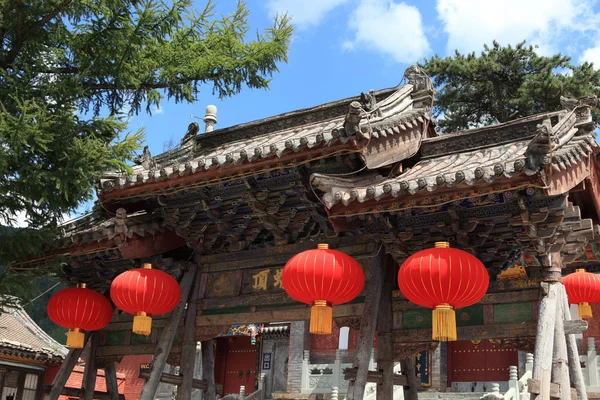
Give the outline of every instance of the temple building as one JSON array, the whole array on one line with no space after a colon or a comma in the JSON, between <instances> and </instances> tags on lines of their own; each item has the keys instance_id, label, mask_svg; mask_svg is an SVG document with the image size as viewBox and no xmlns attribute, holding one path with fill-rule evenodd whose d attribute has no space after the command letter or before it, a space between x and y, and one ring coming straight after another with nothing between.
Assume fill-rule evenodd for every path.
<instances>
[{"instance_id":1,"label":"temple building","mask_svg":"<svg viewBox=\"0 0 600 400\"><path fill-rule=\"evenodd\" d=\"M12 267L15 271L36 268L55 256L66 260L60 276L72 286L82 283L108 297L110 285L120 274L142 267L164 271L180 283L181 300L174 310L160 316L116 311L109 325L90 334L95 368L110 367L129 355L151 355L140 399L153 399L161 382L177 385L181 400L189 400L196 391L203 391L205 400L240 392L247 398L305 398L319 396L392 399L404 390L405 399L416 399L416 391L530 393L545 399L552 393L576 391L580 397L598 382L595 354L582 337L588 323L570 314L562 278L579 267L595 273L600 265L600 181L592 110L598 105L595 96L562 100L562 108L500 124L440 135L431 111L435 93L430 79L416 67L409 67L401 85L218 130L216 107L207 107L204 133L198 123L190 124L177 148L154 156L146 147L130 174L107 172L96 182L101 205L93 214L65 226L41 257L32 257ZM399 288L399 266L415 253L435 247L462 249L478 259L489 283L486 294L472 305L455 310L457 340L435 339L436 310L411 302ZM333 332L323 335L309 334L310 305L290 298L282 281L283 267L295 255L320 245L349 255L361 265L365 276L364 290L351 301L332 307ZM50 400L61 394L67 367L54 380ZM553 359L567 360L572 369L547 370ZM149 334L132 333L136 319L145 321ZM180 366L177 372L165 373L167 365ZM196 343L202 344L198 363Z\"/></svg>"}]
</instances>

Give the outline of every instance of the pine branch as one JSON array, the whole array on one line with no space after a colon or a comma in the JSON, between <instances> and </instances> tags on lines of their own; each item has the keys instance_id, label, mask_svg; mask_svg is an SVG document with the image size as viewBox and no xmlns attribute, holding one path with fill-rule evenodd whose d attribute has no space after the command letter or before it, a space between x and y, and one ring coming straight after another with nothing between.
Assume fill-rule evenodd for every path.
<instances>
[{"instance_id":1,"label":"pine branch","mask_svg":"<svg viewBox=\"0 0 600 400\"><path fill-rule=\"evenodd\" d=\"M17 14L17 25L16 29L15 42L12 47L7 56L0 65L4 68L8 68L15 60L21 51L24 44L31 36L34 33L39 29L43 28L46 24L56 18L61 11L73 1L71 0L63 0L62 4L51 12L43 17L35 23L30 26L26 31L23 31L23 0L16 0Z\"/></svg>"}]
</instances>

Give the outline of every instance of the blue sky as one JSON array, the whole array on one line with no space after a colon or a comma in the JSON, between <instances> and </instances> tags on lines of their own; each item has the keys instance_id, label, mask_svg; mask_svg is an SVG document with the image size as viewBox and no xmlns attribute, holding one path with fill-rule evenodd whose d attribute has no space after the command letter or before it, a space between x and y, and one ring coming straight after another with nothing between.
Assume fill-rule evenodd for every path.
<instances>
[{"instance_id":1,"label":"blue sky","mask_svg":"<svg viewBox=\"0 0 600 400\"><path fill-rule=\"evenodd\" d=\"M600 66L600 0L397 0L249 0L251 31L269 26L277 12L289 12L296 29L291 45L288 64L280 64L280 72L273 77L270 90L245 90L237 96L221 100L211 95L211 88L207 86L195 104L164 101L154 115L141 114L130 118L130 130L145 127L147 134L146 140L153 155L163 152L169 144L178 144L191 121L203 122L190 116L203 117L206 105L214 104L219 108L217 129L359 94L363 91L397 86L407 66L435 54L443 56L453 54L454 50L480 52L484 44L496 40L503 44L514 44L526 39L532 44L538 45L540 54L551 54L559 51L572 57L575 62L589 60ZM235 9L235 0L219 0L217 12L227 14ZM197 8L203 8L205 1L196 1Z\"/></svg>"}]
</instances>

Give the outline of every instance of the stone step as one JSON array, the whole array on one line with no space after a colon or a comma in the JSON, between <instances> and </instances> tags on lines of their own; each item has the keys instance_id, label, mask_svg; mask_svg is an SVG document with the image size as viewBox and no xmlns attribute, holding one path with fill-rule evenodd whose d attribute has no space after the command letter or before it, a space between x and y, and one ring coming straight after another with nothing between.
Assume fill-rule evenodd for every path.
<instances>
[{"instance_id":1,"label":"stone step","mask_svg":"<svg viewBox=\"0 0 600 400\"><path fill-rule=\"evenodd\" d=\"M420 392L419 395L419 400L477 400L481 398L485 393L471 392L467 393L453 392Z\"/></svg>"}]
</instances>

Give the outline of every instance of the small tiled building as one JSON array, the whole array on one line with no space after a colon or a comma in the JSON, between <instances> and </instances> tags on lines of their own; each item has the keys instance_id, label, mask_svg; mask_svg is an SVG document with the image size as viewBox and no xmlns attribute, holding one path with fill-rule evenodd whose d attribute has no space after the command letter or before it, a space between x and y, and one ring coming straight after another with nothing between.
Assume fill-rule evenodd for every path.
<instances>
[{"instance_id":1,"label":"small tiled building","mask_svg":"<svg viewBox=\"0 0 600 400\"><path fill-rule=\"evenodd\" d=\"M50 337L35 323L23 309L7 307L0 315L0 400L36 400L42 397L43 385L51 382L68 351L65 347Z\"/></svg>"}]
</instances>

